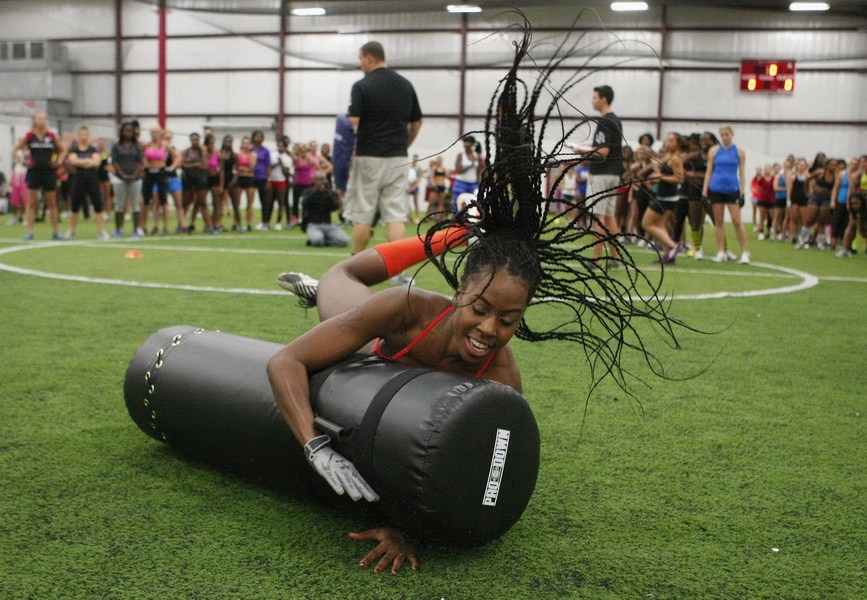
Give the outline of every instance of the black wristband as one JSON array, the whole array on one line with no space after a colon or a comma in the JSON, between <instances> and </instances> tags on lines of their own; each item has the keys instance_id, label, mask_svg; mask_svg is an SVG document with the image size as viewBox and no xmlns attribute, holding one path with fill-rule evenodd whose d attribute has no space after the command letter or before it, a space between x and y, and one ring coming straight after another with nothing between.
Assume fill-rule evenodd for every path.
<instances>
[{"instance_id":1,"label":"black wristband","mask_svg":"<svg viewBox=\"0 0 867 600\"><path fill-rule=\"evenodd\" d=\"M323 447L330 444L330 437L327 435L320 435L309 440L304 446L305 456L309 462L316 452Z\"/></svg>"}]
</instances>

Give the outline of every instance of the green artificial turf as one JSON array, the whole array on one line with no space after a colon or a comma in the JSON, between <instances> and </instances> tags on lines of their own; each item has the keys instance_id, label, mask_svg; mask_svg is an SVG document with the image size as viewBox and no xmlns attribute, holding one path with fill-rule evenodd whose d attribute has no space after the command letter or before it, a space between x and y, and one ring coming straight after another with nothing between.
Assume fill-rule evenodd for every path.
<instances>
[{"instance_id":1,"label":"green artificial turf","mask_svg":"<svg viewBox=\"0 0 867 600\"><path fill-rule=\"evenodd\" d=\"M371 545L350 541L345 533L375 525L356 513L339 513L306 497L278 493L183 459L139 431L125 410L122 387L126 366L138 347L159 328L182 323L280 342L291 340L317 323L315 312L298 308L289 294L274 294L273 276L286 269L318 274L348 252L306 248L299 232L154 238L96 243L92 224L79 227L79 242L0 254L2 265L60 275L267 292L262 294L131 287L0 273L0 598L863 598L867 593L867 465L863 384L867 256L843 260L815 250L797 251L788 244L751 241L754 262L788 267L819 278L818 285L794 293L671 302L671 314L711 335L682 330L677 351L648 326L640 329L671 378L655 378L637 355L625 355L623 366L647 382L633 381L632 398L608 378L589 395L590 373L583 351L571 343L512 343L542 436L542 459L536 491L523 517L500 539L474 550L422 546L422 571L376 576L356 566ZM755 265L718 265L681 258L665 275L662 290L672 296L762 290L799 284L802 276ZM0 251L18 245L22 229L0 224ZM420 272L419 285L446 291L433 268ZM637 261L657 278L652 253L636 250ZM36 240L48 240L50 230L39 224ZM142 259L123 258L130 248L142 252ZM704 253L712 256L709 228Z\"/></svg>"}]
</instances>

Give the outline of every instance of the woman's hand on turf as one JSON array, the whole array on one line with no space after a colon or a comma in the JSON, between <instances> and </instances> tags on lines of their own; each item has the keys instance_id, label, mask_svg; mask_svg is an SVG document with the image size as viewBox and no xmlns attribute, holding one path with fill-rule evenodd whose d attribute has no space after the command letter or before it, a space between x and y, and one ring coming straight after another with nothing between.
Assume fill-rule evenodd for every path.
<instances>
[{"instance_id":1,"label":"woman's hand on turf","mask_svg":"<svg viewBox=\"0 0 867 600\"><path fill-rule=\"evenodd\" d=\"M367 568L370 564L375 564L373 571L377 575L390 566L392 575L397 575L405 562L409 561L413 571L418 571L420 565L414 545L404 533L397 529L391 528L377 528L357 533L350 533L348 537L360 541L372 540L380 543L359 562L360 568Z\"/></svg>"}]
</instances>

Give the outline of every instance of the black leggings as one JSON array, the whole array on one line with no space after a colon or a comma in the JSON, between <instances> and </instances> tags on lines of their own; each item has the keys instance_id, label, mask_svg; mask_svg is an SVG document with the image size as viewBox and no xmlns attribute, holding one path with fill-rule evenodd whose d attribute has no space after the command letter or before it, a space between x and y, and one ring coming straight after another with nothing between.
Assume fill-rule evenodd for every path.
<instances>
[{"instance_id":1,"label":"black leggings","mask_svg":"<svg viewBox=\"0 0 867 600\"><path fill-rule=\"evenodd\" d=\"M77 212L83 208L87 217L88 211L87 200L88 196L93 207L96 212L102 212L103 202L99 179L96 175L96 173L88 174L77 173L73 178L70 195L71 199L71 209L73 213Z\"/></svg>"},{"instance_id":2,"label":"black leggings","mask_svg":"<svg viewBox=\"0 0 867 600\"><path fill-rule=\"evenodd\" d=\"M300 199L304 191L312 186L312 184L298 184L296 183L293 188L292 216L297 218L299 214Z\"/></svg>"},{"instance_id":3,"label":"black leggings","mask_svg":"<svg viewBox=\"0 0 867 600\"><path fill-rule=\"evenodd\" d=\"M678 200L674 214L674 225L672 238L674 242L679 244L682 237L685 222L689 214L689 202L687 198L681 197Z\"/></svg>"},{"instance_id":4,"label":"black leggings","mask_svg":"<svg viewBox=\"0 0 867 600\"><path fill-rule=\"evenodd\" d=\"M273 197L269 197L269 188L267 179L256 179L253 181L258 192L260 203L262 208L261 212L262 222L266 225L270 223L273 205Z\"/></svg>"}]
</instances>

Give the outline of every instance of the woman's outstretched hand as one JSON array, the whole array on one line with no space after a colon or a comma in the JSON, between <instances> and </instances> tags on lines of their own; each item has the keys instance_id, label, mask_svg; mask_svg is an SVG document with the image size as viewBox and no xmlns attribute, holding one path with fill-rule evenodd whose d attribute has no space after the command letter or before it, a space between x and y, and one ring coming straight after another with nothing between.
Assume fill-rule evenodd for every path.
<instances>
[{"instance_id":1,"label":"woman's outstretched hand","mask_svg":"<svg viewBox=\"0 0 867 600\"><path fill-rule=\"evenodd\" d=\"M390 565L392 575L397 575L405 562L409 561L413 571L418 571L420 565L414 545L401 530L391 528L378 528L358 533L350 533L348 537L360 541L372 540L380 543L359 562L361 568L367 568L370 564L375 564L373 571L378 575Z\"/></svg>"}]
</instances>

